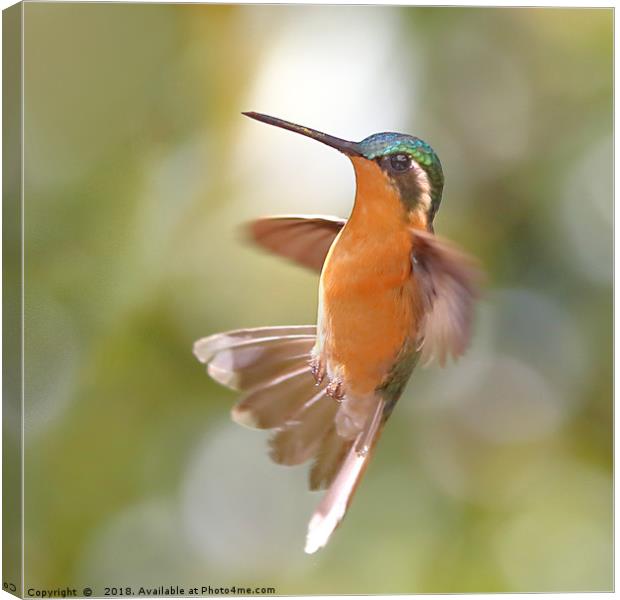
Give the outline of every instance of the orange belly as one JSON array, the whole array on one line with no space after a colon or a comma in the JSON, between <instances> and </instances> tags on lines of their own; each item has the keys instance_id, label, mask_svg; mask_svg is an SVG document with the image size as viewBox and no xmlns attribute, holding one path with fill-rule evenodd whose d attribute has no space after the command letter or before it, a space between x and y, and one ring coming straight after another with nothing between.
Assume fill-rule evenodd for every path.
<instances>
[{"instance_id":1,"label":"orange belly","mask_svg":"<svg viewBox=\"0 0 620 600\"><path fill-rule=\"evenodd\" d=\"M332 369L337 371L344 381L345 387L354 394L364 395L373 392L385 379L405 342L415 335L418 317L414 301L415 291L411 276L411 235L403 228L402 232L391 234L388 240L357 235L355 230L344 230L332 251L322 273L321 296L323 353Z\"/></svg>"},{"instance_id":2,"label":"orange belly","mask_svg":"<svg viewBox=\"0 0 620 600\"><path fill-rule=\"evenodd\" d=\"M427 229L426 214L422 211L407 211L401 201L397 189L376 162L362 157L351 157L356 176L356 197L351 217L328 253L321 276L318 351L332 376L341 378L346 391L361 396L374 392L385 380L405 343L416 339L422 314L415 277L411 276L412 228Z\"/></svg>"}]
</instances>

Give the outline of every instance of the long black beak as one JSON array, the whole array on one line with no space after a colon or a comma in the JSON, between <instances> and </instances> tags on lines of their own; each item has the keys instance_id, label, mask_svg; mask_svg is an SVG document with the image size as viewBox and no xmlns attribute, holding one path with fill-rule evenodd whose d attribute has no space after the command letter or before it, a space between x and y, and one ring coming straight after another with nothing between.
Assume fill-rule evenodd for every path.
<instances>
[{"instance_id":1,"label":"long black beak","mask_svg":"<svg viewBox=\"0 0 620 600\"><path fill-rule=\"evenodd\" d=\"M349 156L361 156L362 154L359 148L359 143L348 141L299 125L280 119L259 113L253 112L243 112L242 114L256 120L298 133L316 140L338 150L343 153Z\"/></svg>"}]
</instances>

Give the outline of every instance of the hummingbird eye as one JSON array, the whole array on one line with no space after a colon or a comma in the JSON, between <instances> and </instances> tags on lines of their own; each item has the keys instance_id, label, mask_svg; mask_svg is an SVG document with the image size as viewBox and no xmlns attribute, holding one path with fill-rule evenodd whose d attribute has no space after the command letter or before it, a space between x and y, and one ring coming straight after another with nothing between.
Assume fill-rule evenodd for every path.
<instances>
[{"instance_id":1,"label":"hummingbird eye","mask_svg":"<svg viewBox=\"0 0 620 600\"><path fill-rule=\"evenodd\" d=\"M411 157L403 153L395 154L390 156L390 166L392 171L398 172L402 172L406 171L411 167L412 163Z\"/></svg>"}]
</instances>

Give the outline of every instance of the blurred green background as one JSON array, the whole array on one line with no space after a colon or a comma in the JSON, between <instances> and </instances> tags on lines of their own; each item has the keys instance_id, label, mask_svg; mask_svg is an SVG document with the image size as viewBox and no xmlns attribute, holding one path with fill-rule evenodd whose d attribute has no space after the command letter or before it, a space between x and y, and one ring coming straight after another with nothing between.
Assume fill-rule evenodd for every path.
<instances>
[{"instance_id":1,"label":"blurred green background","mask_svg":"<svg viewBox=\"0 0 620 600\"><path fill-rule=\"evenodd\" d=\"M66 4L25 4L26 464L25 587L91 585L99 595L105 585L274 586L279 594L608 590L612 584L612 10L278 6ZM257 215L284 212L349 213L354 191L353 171L345 157L309 140L247 120L241 110L262 111L354 140L382 130L409 132L430 141L443 161L447 184L435 228L480 258L489 274L470 352L454 366L416 371L394 415L347 518L326 549L311 557L302 553L307 521L320 496L306 491L306 470L274 466L264 453L265 434L236 427L227 416L235 395L212 383L190 352L194 339L222 330L247 326L313 323L316 315L317 276L245 245L238 225Z\"/></svg>"}]
</instances>

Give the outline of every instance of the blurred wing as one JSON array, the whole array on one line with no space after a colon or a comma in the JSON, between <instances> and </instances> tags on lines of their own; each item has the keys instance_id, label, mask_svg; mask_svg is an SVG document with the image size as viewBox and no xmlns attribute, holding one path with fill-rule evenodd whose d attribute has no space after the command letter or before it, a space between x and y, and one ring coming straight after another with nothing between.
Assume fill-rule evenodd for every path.
<instances>
[{"instance_id":1,"label":"blurred wing","mask_svg":"<svg viewBox=\"0 0 620 600\"><path fill-rule=\"evenodd\" d=\"M347 221L336 217L313 215L285 215L280 216L261 218L250 223L248 227L250 236L255 243L272 252L288 258L301 265L320 272L327 254L334 240Z\"/></svg>"},{"instance_id":2,"label":"blurred wing","mask_svg":"<svg viewBox=\"0 0 620 600\"><path fill-rule=\"evenodd\" d=\"M478 295L478 289L482 279L482 274L475 260L450 243L424 231L412 230L414 238L412 257L412 269L420 289L425 315L420 337L422 360L427 363L436 358L443 367L449 354L456 358L464 353L470 339L474 300Z\"/></svg>"}]
</instances>

